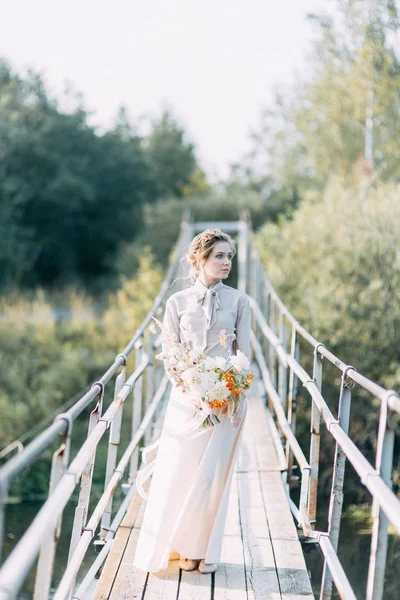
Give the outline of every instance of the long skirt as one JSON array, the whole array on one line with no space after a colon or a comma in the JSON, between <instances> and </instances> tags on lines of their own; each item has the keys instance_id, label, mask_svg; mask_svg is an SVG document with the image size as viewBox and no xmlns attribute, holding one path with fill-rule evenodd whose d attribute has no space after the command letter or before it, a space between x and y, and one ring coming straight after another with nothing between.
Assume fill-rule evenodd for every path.
<instances>
[{"instance_id":1,"label":"long skirt","mask_svg":"<svg viewBox=\"0 0 400 600\"><path fill-rule=\"evenodd\" d=\"M148 572L157 572L168 568L169 554L176 550L183 558L204 559L206 563L219 563L233 471L247 411L247 399L243 399L241 419L237 428L233 426L227 413L222 414L222 408L216 413L221 422L193 439L179 433L193 417L193 408L190 394L173 386L168 402L157 454L153 465L154 469L134 559L132 566Z\"/></svg>"}]
</instances>

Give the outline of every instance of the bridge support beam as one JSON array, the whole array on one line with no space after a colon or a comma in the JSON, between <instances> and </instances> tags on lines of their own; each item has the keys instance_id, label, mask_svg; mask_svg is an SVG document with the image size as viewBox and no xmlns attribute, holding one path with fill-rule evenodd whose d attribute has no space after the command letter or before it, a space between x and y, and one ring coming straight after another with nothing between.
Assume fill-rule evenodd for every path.
<instances>
[{"instance_id":1,"label":"bridge support beam","mask_svg":"<svg viewBox=\"0 0 400 600\"><path fill-rule=\"evenodd\" d=\"M388 540L388 518L382 510L377 499L373 497L372 511L373 523L366 600L381 600L383 597ZM376 456L376 469L389 488L392 488L392 481L391 476L393 465L393 455L395 434L394 427L397 423L398 416L391 425L388 421L388 404L386 398L381 405Z\"/></svg>"},{"instance_id":2,"label":"bridge support beam","mask_svg":"<svg viewBox=\"0 0 400 600\"><path fill-rule=\"evenodd\" d=\"M317 506L318 484L319 461L320 453L320 429L321 415L312 396L310 432L311 436L310 445L310 465L311 469L310 474L308 508L311 527L315 528ZM313 379L319 392L322 392L322 362L323 356L318 353L318 347L324 344L318 344L314 350L313 375Z\"/></svg>"},{"instance_id":3,"label":"bridge support beam","mask_svg":"<svg viewBox=\"0 0 400 600\"><path fill-rule=\"evenodd\" d=\"M336 441L335 450L335 456L333 476L331 491L328 522L328 531L333 549L337 553L340 526L340 522L342 511L344 478L345 470L346 454ZM338 420L340 426L346 435L348 435L350 417L351 395L351 391L349 385L346 380L347 372L352 367L348 366L342 374L338 413ZM325 559L321 588L320 600L330 600L332 593L333 578Z\"/></svg>"}]
</instances>

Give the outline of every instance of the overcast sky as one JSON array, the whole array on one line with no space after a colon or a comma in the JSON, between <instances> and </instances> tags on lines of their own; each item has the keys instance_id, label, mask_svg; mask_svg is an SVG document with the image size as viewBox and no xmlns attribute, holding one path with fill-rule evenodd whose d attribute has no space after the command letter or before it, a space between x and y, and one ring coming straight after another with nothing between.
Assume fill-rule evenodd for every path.
<instances>
[{"instance_id":1,"label":"overcast sky","mask_svg":"<svg viewBox=\"0 0 400 600\"><path fill-rule=\"evenodd\" d=\"M71 0L61 3L54 0L3 0L0 24L0 55L7 58L19 72L30 65L43 73L51 93L58 96L67 80L83 93L87 108L94 111L92 123L106 126L111 124L120 105L126 105L133 120L146 113L156 117L164 107L170 107L196 145L198 158L212 180L227 176L229 163L239 159L249 148L248 136L251 129L256 128L261 111L271 100L275 85L293 82L294 74L307 68L306 56L313 34L312 26L304 19L307 12L320 11L328 0L110 0Z\"/></svg>"}]
</instances>

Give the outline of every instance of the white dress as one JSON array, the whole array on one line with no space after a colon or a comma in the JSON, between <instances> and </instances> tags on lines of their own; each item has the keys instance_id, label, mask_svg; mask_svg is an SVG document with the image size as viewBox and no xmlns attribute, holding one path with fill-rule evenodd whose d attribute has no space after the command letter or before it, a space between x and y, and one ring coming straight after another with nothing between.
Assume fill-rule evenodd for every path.
<instances>
[{"instance_id":1,"label":"white dress","mask_svg":"<svg viewBox=\"0 0 400 600\"><path fill-rule=\"evenodd\" d=\"M167 407L156 459L150 467L153 474L134 559L133 566L145 571L156 572L168 568L169 555L174 550L185 558L204 559L206 563L219 563L234 464L247 410L247 399L243 400L241 419L237 428L233 426L227 413L222 414L222 408L216 413L221 422L193 440L176 433L177 429L183 428L192 419L194 413L190 394L173 385ZM227 356L229 348L234 355L239 348L248 358L250 353L250 334L251 320L248 296L220 282L208 288L198 279L190 288L177 292L168 298L163 323L165 328L182 342L192 341L194 346L201 346L208 356ZM232 345L232 337L228 337L226 348L220 344L220 333L222 329L237 336Z\"/></svg>"}]
</instances>

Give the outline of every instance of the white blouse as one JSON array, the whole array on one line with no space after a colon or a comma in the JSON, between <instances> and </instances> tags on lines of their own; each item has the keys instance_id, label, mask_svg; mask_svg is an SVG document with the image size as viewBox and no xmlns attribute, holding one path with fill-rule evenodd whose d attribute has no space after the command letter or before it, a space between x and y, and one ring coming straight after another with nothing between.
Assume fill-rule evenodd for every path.
<instances>
[{"instance_id":1,"label":"white blouse","mask_svg":"<svg viewBox=\"0 0 400 600\"><path fill-rule=\"evenodd\" d=\"M206 355L214 357L219 356L227 357L228 353L235 354L238 349L250 358L250 339L251 317L249 299L247 295L234 288L223 284L221 280L208 289L199 278L194 285L186 289L176 292L167 299L163 324L165 329L176 340L183 343L187 343L191 341L194 346L200 346ZM220 338L222 329L227 334L226 345L220 345ZM168 342L163 342L163 351L168 347Z\"/></svg>"}]
</instances>

